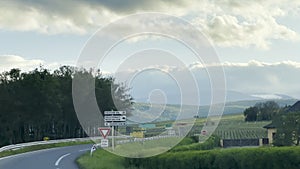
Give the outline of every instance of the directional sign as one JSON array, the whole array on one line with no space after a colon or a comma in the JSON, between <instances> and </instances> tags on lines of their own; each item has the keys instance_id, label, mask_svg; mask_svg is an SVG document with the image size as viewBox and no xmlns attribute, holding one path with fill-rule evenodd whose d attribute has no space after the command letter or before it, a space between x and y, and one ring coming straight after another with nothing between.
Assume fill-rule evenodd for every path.
<instances>
[{"instance_id":1,"label":"directional sign","mask_svg":"<svg viewBox=\"0 0 300 169\"><path fill-rule=\"evenodd\" d=\"M98 128L98 129L103 137L105 139L109 134L111 129L109 128Z\"/></svg>"},{"instance_id":2,"label":"directional sign","mask_svg":"<svg viewBox=\"0 0 300 169\"><path fill-rule=\"evenodd\" d=\"M126 111L104 111L104 115L126 115Z\"/></svg>"},{"instance_id":3,"label":"directional sign","mask_svg":"<svg viewBox=\"0 0 300 169\"><path fill-rule=\"evenodd\" d=\"M104 125L107 126L125 126L126 124L126 122L105 122Z\"/></svg>"},{"instance_id":4,"label":"directional sign","mask_svg":"<svg viewBox=\"0 0 300 169\"><path fill-rule=\"evenodd\" d=\"M104 121L107 122L117 122L121 121L122 122L126 121L126 116L116 116L112 115L114 116L104 116Z\"/></svg>"},{"instance_id":5,"label":"directional sign","mask_svg":"<svg viewBox=\"0 0 300 169\"><path fill-rule=\"evenodd\" d=\"M101 144L100 144L102 148L105 148L109 146L109 140L107 139L101 139Z\"/></svg>"}]
</instances>

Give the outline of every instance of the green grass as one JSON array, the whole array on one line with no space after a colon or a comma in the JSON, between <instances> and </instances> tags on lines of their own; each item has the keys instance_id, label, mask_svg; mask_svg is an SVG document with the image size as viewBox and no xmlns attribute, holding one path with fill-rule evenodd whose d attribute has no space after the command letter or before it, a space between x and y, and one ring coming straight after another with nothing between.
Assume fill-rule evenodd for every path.
<instances>
[{"instance_id":1,"label":"green grass","mask_svg":"<svg viewBox=\"0 0 300 169\"><path fill-rule=\"evenodd\" d=\"M81 169L125 169L124 165L125 161L125 158L113 154L102 149L101 149L94 152L92 158L89 153L87 153L82 156L76 161L80 168Z\"/></svg>"},{"instance_id":2,"label":"green grass","mask_svg":"<svg viewBox=\"0 0 300 169\"><path fill-rule=\"evenodd\" d=\"M126 167L125 160L129 158L116 155L103 149L99 149L94 152L92 158L88 152L76 160L77 163L81 169L134 169L134 167L132 166ZM185 139L181 140L177 147L184 146L189 144L193 144L197 141L191 138L183 138ZM134 143L136 144L128 145L124 145L125 147L130 148L141 148L142 146L143 145L139 145L139 143ZM150 142L144 144L145 147L153 147L153 145L157 144L156 141L148 141ZM161 144L165 146L171 141L167 139L163 142L159 144ZM138 152L141 149L137 149Z\"/></svg>"},{"instance_id":3,"label":"green grass","mask_svg":"<svg viewBox=\"0 0 300 169\"><path fill-rule=\"evenodd\" d=\"M16 150L11 150L0 152L0 158L3 157L19 154L33 151L45 149L60 147L63 147L76 145L85 144L89 144L94 143L91 141L86 141L82 142L71 142L59 143L49 144L41 145L37 145L26 147Z\"/></svg>"},{"instance_id":4,"label":"green grass","mask_svg":"<svg viewBox=\"0 0 300 169\"><path fill-rule=\"evenodd\" d=\"M135 157L133 158L140 157L146 157L156 155L167 151L173 147L175 145L181 141L182 140L178 137L173 137L171 138L165 138L157 140L149 140L142 142L134 142L123 144L118 145L116 146L114 151L113 152L111 148L106 148L106 150L122 156L131 157Z\"/></svg>"}]
</instances>

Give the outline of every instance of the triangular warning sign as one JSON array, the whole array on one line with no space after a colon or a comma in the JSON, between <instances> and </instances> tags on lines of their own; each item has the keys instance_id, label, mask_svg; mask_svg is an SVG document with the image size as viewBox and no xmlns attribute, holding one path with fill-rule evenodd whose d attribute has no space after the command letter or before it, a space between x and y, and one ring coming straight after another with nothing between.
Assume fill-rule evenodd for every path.
<instances>
[{"instance_id":1,"label":"triangular warning sign","mask_svg":"<svg viewBox=\"0 0 300 169\"><path fill-rule=\"evenodd\" d=\"M98 129L103 137L105 139L109 134L111 129L109 128L98 128Z\"/></svg>"}]
</instances>

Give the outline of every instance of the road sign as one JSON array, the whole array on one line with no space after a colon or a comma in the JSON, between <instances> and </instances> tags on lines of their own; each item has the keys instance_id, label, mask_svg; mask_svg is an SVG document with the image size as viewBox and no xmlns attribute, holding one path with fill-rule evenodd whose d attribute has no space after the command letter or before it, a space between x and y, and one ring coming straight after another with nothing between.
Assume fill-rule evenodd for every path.
<instances>
[{"instance_id":1,"label":"road sign","mask_svg":"<svg viewBox=\"0 0 300 169\"><path fill-rule=\"evenodd\" d=\"M109 140L107 139L101 139L101 144L100 144L102 148L105 148L109 146Z\"/></svg>"},{"instance_id":2,"label":"road sign","mask_svg":"<svg viewBox=\"0 0 300 169\"><path fill-rule=\"evenodd\" d=\"M109 134L111 129L109 128L98 128L98 129L103 137L105 139Z\"/></svg>"},{"instance_id":3,"label":"road sign","mask_svg":"<svg viewBox=\"0 0 300 169\"><path fill-rule=\"evenodd\" d=\"M117 115L119 116L112 115L110 116L104 116L104 121L107 122L122 122L126 121L126 116L120 115L122 116Z\"/></svg>"},{"instance_id":4,"label":"road sign","mask_svg":"<svg viewBox=\"0 0 300 169\"><path fill-rule=\"evenodd\" d=\"M105 121L104 126L125 126L126 124L126 122L106 122Z\"/></svg>"},{"instance_id":5,"label":"road sign","mask_svg":"<svg viewBox=\"0 0 300 169\"><path fill-rule=\"evenodd\" d=\"M104 111L104 115L126 115L126 111Z\"/></svg>"}]
</instances>

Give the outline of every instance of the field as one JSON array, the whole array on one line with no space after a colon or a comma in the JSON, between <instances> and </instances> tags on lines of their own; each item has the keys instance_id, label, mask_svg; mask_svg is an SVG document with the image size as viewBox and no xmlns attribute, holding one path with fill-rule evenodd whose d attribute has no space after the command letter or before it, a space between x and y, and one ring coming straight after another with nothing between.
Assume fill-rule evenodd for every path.
<instances>
[{"instance_id":1,"label":"field","mask_svg":"<svg viewBox=\"0 0 300 169\"><path fill-rule=\"evenodd\" d=\"M268 121L256 122L244 122L244 116L242 115L234 115L232 116L224 116L221 121L214 134L218 136L223 139L244 139L259 138L263 138L267 137L267 131L262 127L272 122Z\"/></svg>"},{"instance_id":2,"label":"field","mask_svg":"<svg viewBox=\"0 0 300 169\"><path fill-rule=\"evenodd\" d=\"M256 122L245 122L244 120L244 116L241 114L236 114L234 115L224 115L219 123L218 127L216 129L213 134L218 136L223 139L238 139L263 138L267 137L267 131L262 127L272 122L268 121ZM205 121L204 117L199 119L197 119L193 128L190 133L190 135L200 134Z\"/></svg>"},{"instance_id":3,"label":"field","mask_svg":"<svg viewBox=\"0 0 300 169\"><path fill-rule=\"evenodd\" d=\"M267 136L267 130L263 127L268 124L272 122L271 121L249 122L245 122L244 120L244 116L241 114L235 114L231 115L224 115L221 119L216 129L213 134L218 136L222 139L247 139L266 138ZM165 125L168 124L172 123L172 121L167 121L163 122L157 122L156 124L156 128L148 129L146 130L145 135L148 136L154 136L159 134L164 131L165 131ZM194 125L189 133L189 136L199 135L206 121L206 118L198 118L197 120L196 118Z\"/></svg>"},{"instance_id":4,"label":"field","mask_svg":"<svg viewBox=\"0 0 300 169\"><path fill-rule=\"evenodd\" d=\"M82 169L102 169L106 168L131 169L136 169L140 168L145 169L168 168L172 169L179 168L183 169L198 168L225 168L223 167L232 168L286 168L295 169L300 167L299 149L300 147L279 147L281 148L271 147L243 148L238 148L222 149L218 148L211 150L213 147L206 142L204 143L188 143L184 145L179 145L169 151L157 156L155 156L148 158L127 158L118 156L110 153L102 149L96 151L94 157L89 157L88 153L76 160ZM236 114L234 115L227 115L223 116L217 128L213 134L218 136L223 139L263 138L267 136L266 130L262 127L270 123L269 121L257 122L245 122L242 114ZM147 147L151 147L155 146L155 141L150 141L144 145L137 143L132 143L125 146L121 146L117 147L116 151L124 151L124 148L128 147L132 150L132 146L135 146L133 154L138 154L140 149L141 153L145 153L150 149L142 149L143 146ZM206 121L206 118L197 118L193 128L189 135L191 136L200 133L202 128ZM156 126L160 128L170 122L158 122ZM266 165L264 161L271 161L270 165ZM166 143L173 140L165 139ZM161 148L159 147L153 150L158 150ZM283 160L284 164L279 160Z\"/></svg>"}]
</instances>

